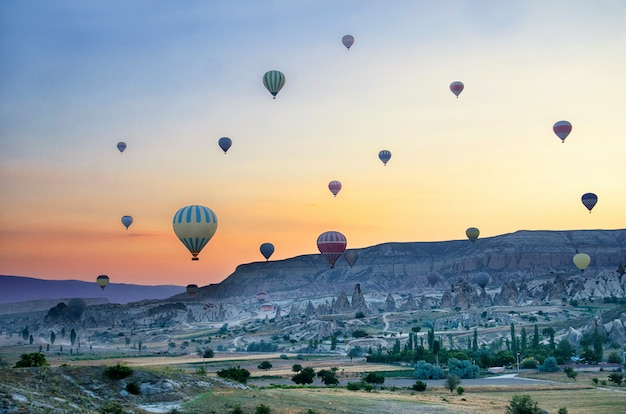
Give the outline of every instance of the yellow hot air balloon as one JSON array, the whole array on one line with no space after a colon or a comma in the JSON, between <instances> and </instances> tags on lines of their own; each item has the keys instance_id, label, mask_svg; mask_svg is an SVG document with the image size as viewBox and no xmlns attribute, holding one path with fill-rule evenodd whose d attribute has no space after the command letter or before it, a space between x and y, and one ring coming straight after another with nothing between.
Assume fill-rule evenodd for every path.
<instances>
[{"instance_id":1,"label":"yellow hot air balloon","mask_svg":"<svg viewBox=\"0 0 626 414\"><path fill-rule=\"evenodd\" d=\"M574 263L578 269L582 272L587 268L591 261L591 260L590 256L584 253L579 253L575 255L574 254L573 261Z\"/></svg>"},{"instance_id":2,"label":"yellow hot air balloon","mask_svg":"<svg viewBox=\"0 0 626 414\"><path fill-rule=\"evenodd\" d=\"M471 242L474 243L478 237L480 233L479 229L474 227L469 227L471 228L466 229L466 235Z\"/></svg>"},{"instance_id":3,"label":"yellow hot air balloon","mask_svg":"<svg viewBox=\"0 0 626 414\"><path fill-rule=\"evenodd\" d=\"M192 260L198 260L197 256L200 252L213 236L217 229L218 222L215 213L207 207L198 205L191 205L182 208L175 213L173 221L173 228L176 235L192 254Z\"/></svg>"},{"instance_id":4,"label":"yellow hot air balloon","mask_svg":"<svg viewBox=\"0 0 626 414\"><path fill-rule=\"evenodd\" d=\"M109 284L109 277L106 275L99 275L96 280L96 283L100 286L102 290Z\"/></svg>"}]
</instances>

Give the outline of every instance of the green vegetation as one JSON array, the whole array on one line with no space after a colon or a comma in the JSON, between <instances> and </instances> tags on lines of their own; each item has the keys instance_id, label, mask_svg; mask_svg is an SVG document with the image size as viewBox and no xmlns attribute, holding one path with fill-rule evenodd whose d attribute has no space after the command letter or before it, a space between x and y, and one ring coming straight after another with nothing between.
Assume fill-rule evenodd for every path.
<instances>
[{"instance_id":1,"label":"green vegetation","mask_svg":"<svg viewBox=\"0 0 626 414\"><path fill-rule=\"evenodd\" d=\"M15 366L16 368L35 367L47 366L48 364L45 357L42 353L31 353L27 354L23 354L20 356L20 360L16 362Z\"/></svg>"},{"instance_id":2,"label":"green vegetation","mask_svg":"<svg viewBox=\"0 0 626 414\"><path fill-rule=\"evenodd\" d=\"M515 395L510 401L506 409L505 414L541 414L541 410L539 407L537 402L532 400L529 395Z\"/></svg>"},{"instance_id":3,"label":"green vegetation","mask_svg":"<svg viewBox=\"0 0 626 414\"><path fill-rule=\"evenodd\" d=\"M424 382L420 380L417 380L415 384L414 384L409 388L415 391L422 392L426 390L427 386L428 385Z\"/></svg>"},{"instance_id":4,"label":"green vegetation","mask_svg":"<svg viewBox=\"0 0 626 414\"><path fill-rule=\"evenodd\" d=\"M103 375L111 380L115 381L123 379L128 377L133 374L133 369L126 365L122 365L118 363L114 366L108 367L103 371Z\"/></svg>"},{"instance_id":5,"label":"green vegetation","mask_svg":"<svg viewBox=\"0 0 626 414\"><path fill-rule=\"evenodd\" d=\"M220 377L233 380L241 383L246 384L250 376L250 372L247 370L238 366L236 367L232 367L218 371L217 374Z\"/></svg>"},{"instance_id":6,"label":"green vegetation","mask_svg":"<svg viewBox=\"0 0 626 414\"><path fill-rule=\"evenodd\" d=\"M461 382L461 380L458 376L454 375L447 375L445 383L445 387L451 391L449 392L452 392L458 387Z\"/></svg>"}]
</instances>

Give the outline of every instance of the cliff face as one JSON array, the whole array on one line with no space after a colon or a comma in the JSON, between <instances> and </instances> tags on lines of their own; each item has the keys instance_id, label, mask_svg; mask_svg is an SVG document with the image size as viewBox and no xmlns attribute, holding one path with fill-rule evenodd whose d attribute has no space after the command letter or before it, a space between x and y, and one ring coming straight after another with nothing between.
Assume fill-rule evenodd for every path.
<instances>
[{"instance_id":1,"label":"cliff face","mask_svg":"<svg viewBox=\"0 0 626 414\"><path fill-rule=\"evenodd\" d=\"M358 282L364 291L380 293L413 293L416 297L430 288L426 276L429 271L438 270L442 279L435 287L441 292L460 279L470 281L477 272L486 270L490 275L489 287L505 285L509 281L517 282L545 279L561 274L568 276L580 275L572 261L573 254L584 252L591 256L591 264L583 275L597 275L603 271L615 272L619 265L626 263L626 229L615 230L525 231L479 239L473 244L466 240L435 242L389 243L355 250L359 258L352 268L341 258L332 270L321 255L307 255L279 261L257 262L238 266L235 272L221 283L202 287L197 294L200 299L232 300L251 297L259 290L270 291L273 298L288 298L296 296L337 295L343 291L351 291ZM606 292L601 292L591 285L577 288L581 295L623 295L624 286L618 275ZM546 287L551 292L535 293L543 298L549 294L562 294L561 286ZM518 302L527 294L523 289L516 297L506 297L507 303Z\"/></svg>"}]
</instances>

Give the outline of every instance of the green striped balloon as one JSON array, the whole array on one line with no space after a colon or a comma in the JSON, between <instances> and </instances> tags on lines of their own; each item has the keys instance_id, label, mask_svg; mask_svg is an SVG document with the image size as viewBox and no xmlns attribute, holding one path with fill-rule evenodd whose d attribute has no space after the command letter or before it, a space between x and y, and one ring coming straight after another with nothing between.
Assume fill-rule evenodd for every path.
<instances>
[{"instance_id":1,"label":"green striped balloon","mask_svg":"<svg viewBox=\"0 0 626 414\"><path fill-rule=\"evenodd\" d=\"M272 70L265 73L263 77L263 82L268 91L273 95L275 100L277 93L281 90L285 83L285 75L281 72L276 70Z\"/></svg>"}]
</instances>

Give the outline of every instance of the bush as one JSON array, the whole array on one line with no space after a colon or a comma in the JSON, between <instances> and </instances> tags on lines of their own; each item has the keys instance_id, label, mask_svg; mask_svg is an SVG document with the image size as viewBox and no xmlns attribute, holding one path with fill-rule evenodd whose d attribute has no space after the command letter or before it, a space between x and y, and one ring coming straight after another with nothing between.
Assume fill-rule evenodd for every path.
<instances>
[{"instance_id":1,"label":"bush","mask_svg":"<svg viewBox=\"0 0 626 414\"><path fill-rule=\"evenodd\" d=\"M204 350L202 358L213 358L214 356L214 350L210 348L208 348Z\"/></svg>"},{"instance_id":2,"label":"bush","mask_svg":"<svg viewBox=\"0 0 626 414\"><path fill-rule=\"evenodd\" d=\"M527 369L536 369L538 364L536 360L534 359L527 359L522 362L522 368Z\"/></svg>"},{"instance_id":3,"label":"bush","mask_svg":"<svg viewBox=\"0 0 626 414\"><path fill-rule=\"evenodd\" d=\"M409 388L415 391L421 392L426 390L427 386L428 385L424 382L420 380L419 380Z\"/></svg>"},{"instance_id":4,"label":"bush","mask_svg":"<svg viewBox=\"0 0 626 414\"><path fill-rule=\"evenodd\" d=\"M537 402L533 401L529 395L514 395L511 400L510 400L505 412L507 414L541 414L542 411L540 409Z\"/></svg>"},{"instance_id":5,"label":"bush","mask_svg":"<svg viewBox=\"0 0 626 414\"><path fill-rule=\"evenodd\" d=\"M365 382L371 384L379 384L379 385L384 383L385 379L384 375L376 372L371 372L366 375L364 379Z\"/></svg>"},{"instance_id":6,"label":"bush","mask_svg":"<svg viewBox=\"0 0 626 414\"><path fill-rule=\"evenodd\" d=\"M461 382L461 380L458 376L454 375L449 375L446 377L445 386L451 391L449 392L453 392Z\"/></svg>"},{"instance_id":7,"label":"bush","mask_svg":"<svg viewBox=\"0 0 626 414\"><path fill-rule=\"evenodd\" d=\"M556 358L552 357L549 357L545 359L543 364L538 366L538 370L542 372L558 372L559 368L557 364Z\"/></svg>"},{"instance_id":8,"label":"bush","mask_svg":"<svg viewBox=\"0 0 626 414\"><path fill-rule=\"evenodd\" d=\"M238 404L234 406L231 412L231 414L244 414L244 413L240 405L241 404Z\"/></svg>"},{"instance_id":9,"label":"bush","mask_svg":"<svg viewBox=\"0 0 626 414\"><path fill-rule=\"evenodd\" d=\"M108 402L105 406L101 407L100 412L100 414L124 414L124 411L122 407L119 403L113 402Z\"/></svg>"},{"instance_id":10,"label":"bush","mask_svg":"<svg viewBox=\"0 0 626 414\"><path fill-rule=\"evenodd\" d=\"M20 360L17 361L14 367L16 368L33 367L37 367L46 366L49 364L46 360L44 355L40 353L31 353L27 354L23 354L20 356Z\"/></svg>"},{"instance_id":11,"label":"bush","mask_svg":"<svg viewBox=\"0 0 626 414\"><path fill-rule=\"evenodd\" d=\"M465 390L464 387L460 386L459 385L456 389L458 395L462 395L463 394Z\"/></svg>"},{"instance_id":12,"label":"bush","mask_svg":"<svg viewBox=\"0 0 626 414\"><path fill-rule=\"evenodd\" d=\"M616 384L617 384L618 387L620 387L624 377L624 374L623 374L615 372L613 373L612 373L608 376L608 380Z\"/></svg>"},{"instance_id":13,"label":"bush","mask_svg":"<svg viewBox=\"0 0 626 414\"><path fill-rule=\"evenodd\" d=\"M597 377L592 377L591 380L594 384L594 385L598 385L598 381L599 381Z\"/></svg>"},{"instance_id":14,"label":"bush","mask_svg":"<svg viewBox=\"0 0 626 414\"><path fill-rule=\"evenodd\" d=\"M224 378L229 379L245 384L250 376L250 372L244 368L240 368L240 366L232 367L227 369L223 369L217 372L217 376Z\"/></svg>"},{"instance_id":15,"label":"bush","mask_svg":"<svg viewBox=\"0 0 626 414\"><path fill-rule=\"evenodd\" d=\"M417 379L441 379L445 377L444 371L439 367L424 361L418 361L415 365L414 370L413 377Z\"/></svg>"},{"instance_id":16,"label":"bush","mask_svg":"<svg viewBox=\"0 0 626 414\"><path fill-rule=\"evenodd\" d=\"M258 369L261 370L266 370L266 371L271 369L272 367L272 366L271 362L267 361L263 361L264 362L260 362L262 363L258 365Z\"/></svg>"},{"instance_id":17,"label":"bush","mask_svg":"<svg viewBox=\"0 0 626 414\"><path fill-rule=\"evenodd\" d=\"M307 368L302 368L297 374L292 377L292 381L296 383L297 384L309 384L313 383L316 374L313 368L309 367L305 367Z\"/></svg>"},{"instance_id":18,"label":"bush","mask_svg":"<svg viewBox=\"0 0 626 414\"><path fill-rule=\"evenodd\" d=\"M139 395L140 393L140 387L138 383L133 381L128 383L125 388L129 393L135 395Z\"/></svg>"},{"instance_id":19,"label":"bush","mask_svg":"<svg viewBox=\"0 0 626 414\"><path fill-rule=\"evenodd\" d=\"M321 378L322 383L323 383L328 386L332 385L336 385L339 384L339 381L336 374L337 368L331 368L330 370L326 370L324 369L320 370L317 374L317 376Z\"/></svg>"},{"instance_id":20,"label":"bush","mask_svg":"<svg viewBox=\"0 0 626 414\"><path fill-rule=\"evenodd\" d=\"M568 411L566 407L560 407L558 411L558 414L568 414Z\"/></svg>"},{"instance_id":21,"label":"bush","mask_svg":"<svg viewBox=\"0 0 626 414\"><path fill-rule=\"evenodd\" d=\"M363 387L363 383L361 382L348 382L346 386L346 389L352 391L358 391L362 389Z\"/></svg>"},{"instance_id":22,"label":"bush","mask_svg":"<svg viewBox=\"0 0 626 414\"><path fill-rule=\"evenodd\" d=\"M271 412L270 408L267 406L263 404L260 404L260 405L256 407L255 414L270 414Z\"/></svg>"},{"instance_id":23,"label":"bush","mask_svg":"<svg viewBox=\"0 0 626 414\"><path fill-rule=\"evenodd\" d=\"M111 380L115 381L129 377L133 373L133 369L125 365L121 365L119 362L115 366L107 367L102 374Z\"/></svg>"},{"instance_id":24,"label":"bush","mask_svg":"<svg viewBox=\"0 0 626 414\"><path fill-rule=\"evenodd\" d=\"M480 368L476 365L467 360L459 360L455 358L450 358L448 361L448 374L461 378L470 379L478 378L480 372Z\"/></svg>"},{"instance_id":25,"label":"bush","mask_svg":"<svg viewBox=\"0 0 626 414\"><path fill-rule=\"evenodd\" d=\"M607 362L610 363L621 363L621 359L619 355L616 351L611 351L608 356L607 358Z\"/></svg>"}]
</instances>

